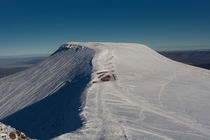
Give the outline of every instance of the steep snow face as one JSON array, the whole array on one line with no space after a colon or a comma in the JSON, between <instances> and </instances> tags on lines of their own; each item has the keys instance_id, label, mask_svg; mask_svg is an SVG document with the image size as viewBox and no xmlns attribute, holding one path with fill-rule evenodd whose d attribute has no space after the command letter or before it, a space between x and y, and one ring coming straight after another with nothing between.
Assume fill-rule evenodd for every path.
<instances>
[{"instance_id":1,"label":"steep snow face","mask_svg":"<svg viewBox=\"0 0 210 140\"><path fill-rule=\"evenodd\" d=\"M87 48L82 48L78 47L77 49L69 49L66 51L62 51L59 53L55 54L48 58L43 62L38 64L30 69L5 78L0 79L0 111L1 109L0 115L0 119L1 119L21 109L42 99L48 96L64 85L67 81L71 82L76 76L81 74L90 72L90 62L94 54L94 50Z\"/></svg>"},{"instance_id":2,"label":"steep snow face","mask_svg":"<svg viewBox=\"0 0 210 140\"><path fill-rule=\"evenodd\" d=\"M210 101L210 71L190 66L167 59L144 45L132 43L97 43L91 42L87 43L71 42L63 45L51 56L47 60L28 70L12 76L1 79L0 86L0 117L4 123L14 126L20 127L27 136L40 139L84 139L97 140L101 139L106 140L115 139L130 140L142 139L159 140L178 140L184 140L188 139L193 140L208 140L210 136ZM77 107L69 108L75 104L73 98L78 94L77 99L82 96L83 105L80 112ZM38 110L43 110L40 118L34 120L34 117L25 117L24 114L31 114L28 116L39 116ZM25 126L17 125L16 121L20 120L24 122L25 118L29 126ZM76 113L82 117L83 123L75 117L71 118L72 114ZM30 127L38 129L41 124L43 126L35 133L31 130L25 129ZM76 125L73 129L70 125ZM69 81L67 85L65 81ZM68 93L72 93L70 97ZM68 107L65 107L66 103Z\"/></svg>"},{"instance_id":3,"label":"steep snow face","mask_svg":"<svg viewBox=\"0 0 210 140\"><path fill-rule=\"evenodd\" d=\"M82 126L82 121L79 115L81 105L80 98L87 85L90 81L92 68L91 61L95 53L95 50L85 47L76 47L74 48L69 48L65 50L59 51L48 58L44 61L25 71L0 79L0 121L21 131L31 138L42 139L46 140L77 129Z\"/></svg>"}]
</instances>

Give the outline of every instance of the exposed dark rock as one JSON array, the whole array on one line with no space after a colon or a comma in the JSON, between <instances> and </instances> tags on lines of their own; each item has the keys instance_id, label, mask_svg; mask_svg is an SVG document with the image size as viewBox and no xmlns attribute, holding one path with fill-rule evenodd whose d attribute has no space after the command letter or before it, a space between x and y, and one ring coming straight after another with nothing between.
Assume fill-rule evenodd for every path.
<instances>
[{"instance_id":1,"label":"exposed dark rock","mask_svg":"<svg viewBox=\"0 0 210 140\"><path fill-rule=\"evenodd\" d=\"M14 132L10 132L9 136L11 139L15 139L16 138L16 134Z\"/></svg>"}]
</instances>

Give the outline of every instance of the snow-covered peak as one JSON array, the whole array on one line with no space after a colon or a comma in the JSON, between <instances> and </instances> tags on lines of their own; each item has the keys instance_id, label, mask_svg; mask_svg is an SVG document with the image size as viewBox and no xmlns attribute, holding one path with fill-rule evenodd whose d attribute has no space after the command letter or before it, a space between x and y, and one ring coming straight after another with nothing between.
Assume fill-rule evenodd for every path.
<instances>
[{"instance_id":1,"label":"snow-covered peak","mask_svg":"<svg viewBox=\"0 0 210 140\"><path fill-rule=\"evenodd\" d=\"M52 55L53 55L59 52L69 50L69 49L73 51L77 51L86 49L88 48L83 45L81 45L77 43L69 42L71 43L66 43L61 45L58 49L58 50L53 53Z\"/></svg>"},{"instance_id":2,"label":"snow-covered peak","mask_svg":"<svg viewBox=\"0 0 210 140\"><path fill-rule=\"evenodd\" d=\"M85 42L71 42L62 45L56 52L44 61L25 71L0 79L0 121L21 131L31 138L44 139L70 139L75 140L79 139L96 140L102 139L107 140L113 139L126 140L146 139L155 140L170 140L175 139L184 140L188 139L193 140L209 140L210 134L210 101L210 71L176 62L166 58L156 52L145 45L133 43Z\"/></svg>"},{"instance_id":3,"label":"snow-covered peak","mask_svg":"<svg viewBox=\"0 0 210 140\"><path fill-rule=\"evenodd\" d=\"M59 48L69 48L74 49L79 48L83 48L85 47L76 43L67 43L60 46L62 47Z\"/></svg>"}]
</instances>

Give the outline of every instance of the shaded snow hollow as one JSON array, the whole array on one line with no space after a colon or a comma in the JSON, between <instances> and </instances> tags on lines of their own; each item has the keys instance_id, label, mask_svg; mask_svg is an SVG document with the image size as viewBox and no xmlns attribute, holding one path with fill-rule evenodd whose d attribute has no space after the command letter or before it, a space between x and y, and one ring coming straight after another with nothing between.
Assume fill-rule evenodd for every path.
<instances>
[{"instance_id":1,"label":"shaded snow hollow","mask_svg":"<svg viewBox=\"0 0 210 140\"><path fill-rule=\"evenodd\" d=\"M208 140L210 136L210 91L210 71L187 65L173 61L162 56L144 45L132 43L100 43L88 42L90 43L71 42L63 45L53 54L49 58L29 69L19 73L0 79L0 122L11 126L25 133L28 137L38 139L73 139L106 140L116 139L129 140L143 139L156 140L184 140L188 139L193 140Z\"/></svg>"}]
</instances>

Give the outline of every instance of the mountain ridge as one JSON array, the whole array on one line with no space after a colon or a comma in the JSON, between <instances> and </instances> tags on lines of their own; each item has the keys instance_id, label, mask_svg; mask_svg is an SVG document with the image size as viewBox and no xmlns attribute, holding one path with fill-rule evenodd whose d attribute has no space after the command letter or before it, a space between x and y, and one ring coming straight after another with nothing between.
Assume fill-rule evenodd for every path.
<instances>
[{"instance_id":1,"label":"mountain ridge","mask_svg":"<svg viewBox=\"0 0 210 140\"><path fill-rule=\"evenodd\" d=\"M46 60L31 68L16 75L0 79L0 110L0 121L12 126L23 131L28 137L39 139L88 139L93 140L104 139L120 139L124 140L129 139L176 139L183 140L188 139L195 140L199 139L208 140L210 132L210 120L208 117L210 104L208 100L209 95L210 71L179 63L169 59L157 53L148 47L140 44L130 43L77 42L71 42L63 45L52 55ZM67 119L74 113L80 125L71 129L68 127L73 127L74 119ZM33 123L31 130L27 130L27 124ZM42 110L40 118L35 114ZM28 99L26 95L34 97ZM17 118L22 121L16 123ZM71 108L72 105L78 105L74 108ZM37 132L33 132L32 129L37 129ZM74 98L78 98L75 100L69 100ZM25 97L24 100L19 97ZM15 97L10 96L15 94ZM41 126L43 120L43 125Z\"/></svg>"}]
</instances>

